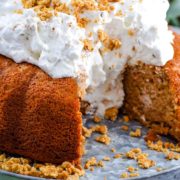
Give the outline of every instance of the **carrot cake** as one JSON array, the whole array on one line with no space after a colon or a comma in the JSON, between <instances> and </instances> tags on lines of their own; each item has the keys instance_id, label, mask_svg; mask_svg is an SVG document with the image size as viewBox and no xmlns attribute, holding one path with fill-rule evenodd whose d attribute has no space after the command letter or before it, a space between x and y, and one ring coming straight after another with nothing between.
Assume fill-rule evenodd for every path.
<instances>
[{"instance_id":1,"label":"carrot cake","mask_svg":"<svg viewBox=\"0 0 180 180\"><path fill-rule=\"evenodd\" d=\"M43 162L58 163L68 161L78 164L82 155L82 119L79 104L83 102L88 109L93 109L95 114L100 117L105 115L114 120L118 112L117 109L123 106L126 111L132 118L155 122L162 126L161 121L170 128L170 134L180 140L180 121L178 104L179 80L178 68L179 64L179 49L180 41L177 34L173 48L174 35L168 28L166 20L166 13L169 7L168 0L60 0L0 0L0 80L1 84L0 91L0 150L19 155ZM173 60L175 50L175 56Z\"/></svg>"}]
</instances>

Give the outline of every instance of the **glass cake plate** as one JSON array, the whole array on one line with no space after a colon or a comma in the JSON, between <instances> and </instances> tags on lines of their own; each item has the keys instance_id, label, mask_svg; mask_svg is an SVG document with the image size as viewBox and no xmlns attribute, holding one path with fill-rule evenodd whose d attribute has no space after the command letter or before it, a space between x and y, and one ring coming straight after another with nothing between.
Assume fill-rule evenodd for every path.
<instances>
[{"instance_id":1,"label":"glass cake plate","mask_svg":"<svg viewBox=\"0 0 180 180\"><path fill-rule=\"evenodd\" d=\"M148 149L144 140L144 136L148 133L146 128L141 126L138 122L132 121L130 123L126 123L123 121L118 120L114 122L106 120L103 120L102 123L108 126L108 134L111 138L111 142L108 146L97 142L93 139L100 134L94 133L86 142L86 153L83 157L83 165L85 161L91 157L95 156L97 160L102 160L106 155L112 159L106 163L104 160L104 167L95 167L93 172L87 169L85 176L81 177L80 180L115 180L120 179L120 176L124 171L125 173L128 166L138 167L136 162L137 161L131 159L123 158L114 159L113 156L118 153L124 153L128 151L133 148L141 148L143 152L149 154L149 159L155 160L156 164L154 167L145 170L140 168L138 168L139 177L130 178L130 179L153 180L180 180L180 160L172 160L170 161L166 160L165 155L161 152L154 151ZM19 180L23 179L30 180L46 180L43 178L39 178L21 175L5 171L0 170L0 180ZM141 129L142 134L140 138L130 137L129 134L130 131L138 128L142 128ZM85 125L87 127L93 126L95 125L91 120L85 121L90 118L87 115L84 119ZM130 130L126 131L121 130L121 125L128 125ZM158 173L157 168L162 168L163 170ZM116 149L116 152L111 152L112 148ZM175 29L173 28L176 32L180 32L179 29ZM168 140L173 141L164 137L164 140Z\"/></svg>"}]
</instances>

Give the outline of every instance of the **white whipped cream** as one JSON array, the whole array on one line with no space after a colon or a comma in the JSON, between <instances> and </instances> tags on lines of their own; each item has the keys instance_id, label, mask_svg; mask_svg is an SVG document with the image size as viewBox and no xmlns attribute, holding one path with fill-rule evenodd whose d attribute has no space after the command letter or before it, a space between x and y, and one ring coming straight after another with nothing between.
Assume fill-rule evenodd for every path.
<instances>
[{"instance_id":1,"label":"white whipped cream","mask_svg":"<svg viewBox=\"0 0 180 180\"><path fill-rule=\"evenodd\" d=\"M82 55L83 43L82 43L84 32L84 30L78 27L76 23L75 17L63 13L59 13L58 17L54 16L50 21L41 21L37 16L33 9L26 9L23 14L17 14L8 13L4 15L0 16L0 53L13 59L16 63L26 62L34 64L38 66L54 78L67 77L77 77L79 69L83 66ZM0 11L1 13L1 6Z\"/></svg>"},{"instance_id":2,"label":"white whipped cream","mask_svg":"<svg viewBox=\"0 0 180 180\"><path fill-rule=\"evenodd\" d=\"M167 0L127 0L114 3L110 3L116 8L112 12L98 11L85 11L81 16L91 20L87 27L83 28L78 27L76 20L74 16L61 13L47 21L41 21L37 16L33 9L23 9L23 14L15 14L14 11L22 8L20 0L0 0L0 53L11 58L17 63L26 62L35 64L54 78L69 77L75 77L80 82L85 79L84 86L87 87L87 93L83 99L90 102L93 107L97 107L97 113L103 115L106 109L112 107L119 107L123 104L124 94L122 80L124 71L127 64L134 65L139 61L153 65L162 66L173 57L173 46L172 48L173 37L172 33L168 30L166 19L166 15L169 5ZM100 29L106 32L109 36L121 40L122 46L118 49L100 53L104 47L98 38L97 34ZM94 50L89 52L84 50L82 40L90 37L93 43ZM71 6L71 0L63 2L67 2L67 6ZM116 16L121 10L122 16ZM91 32L91 37L88 36Z\"/></svg>"}]
</instances>

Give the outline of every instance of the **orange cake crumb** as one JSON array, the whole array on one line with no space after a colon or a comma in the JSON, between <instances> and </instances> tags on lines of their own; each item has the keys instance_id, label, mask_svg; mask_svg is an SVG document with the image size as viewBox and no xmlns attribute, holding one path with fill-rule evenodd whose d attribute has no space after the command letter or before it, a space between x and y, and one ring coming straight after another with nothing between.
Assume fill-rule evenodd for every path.
<instances>
[{"instance_id":1,"label":"orange cake crumb","mask_svg":"<svg viewBox=\"0 0 180 180\"><path fill-rule=\"evenodd\" d=\"M128 131L129 129L129 127L125 125L121 126L121 129L125 131Z\"/></svg>"},{"instance_id":2,"label":"orange cake crumb","mask_svg":"<svg viewBox=\"0 0 180 180\"><path fill-rule=\"evenodd\" d=\"M180 148L179 145L174 145L173 143L167 142L163 142L159 140L160 141L155 142L149 141L148 140L146 144L149 149L154 150L156 151L165 153L166 157L168 153L172 151L172 152L176 152L178 153L180 152ZM171 156L171 153L170 154Z\"/></svg>"},{"instance_id":3,"label":"orange cake crumb","mask_svg":"<svg viewBox=\"0 0 180 180\"><path fill-rule=\"evenodd\" d=\"M161 167L157 167L156 170L158 172L162 171L163 169Z\"/></svg>"},{"instance_id":4,"label":"orange cake crumb","mask_svg":"<svg viewBox=\"0 0 180 180\"><path fill-rule=\"evenodd\" d=\"M104 167L104 163L101 159L99 162L98 160L97 166L100 167Z\"/></svg>"},{"instance_id":5,"label":"orange cake crumb","mask_svg":"<svg viewBox=\"0 0 180 180\"><path fill-rule=\"evenodd\" d=\"M129 176L127 172L123 172L120 177L121 178L128 178Z\"/></svg>"},{"instance_id":6,"label":"orange cake crumb","mask_svg":"<svg viewBox=\"0 0 180 180\"><path fill-rule=\"evenodd\" d=\"M123 155L119 153L117 154L116 154L112 157L115 159L121 158L122 156Z\"/></svg>"},{"instance_id":7,"label":"orange cake crumb","mask_svg":"<svg viewBox=\"0 0 180 180\"><path fill-rule=\"evenodd\" d=\"M23 10L19 9L20 10L15 10L14 13L19 14L23 14Z\"/></svg>"},{"instance_id":8,"label":"orange cake crumb","mask_svg":"<svg viewBox=\"0 0 180 180\"><path fill-rule=\"evenodd\" d=\"M135 169L133 166L129 166L127 169L127 171L132 173L133 171L134 173Z\"/></svg>"},{"instance_id":9,"label":"orange cake crumb","mask_svg":"<svg viewBox=\"0 0 180 180\"><path fill-rule=\"evenodd\" d=\"M101 133L102 134L107 134L108 133L108 129L106 125L98 125L93 127L92 126L92 131Z\"/></svg>"},{"instance_id":10,"label":"orange cake crumb","mask_svg":"<svg viewBox=\"0 0 180 180\"><path fill-rule=\"evenodd\" d=\"M123 119L125 122L129 122L129 117L127 116L123 116Z\"/></svg>"},{"instance_id":11,"label":"orange cake crumb","mask_svg":"<svg viewBox=\"0 0 180 180\"><path fill-rule=\"evenodd\" d=\"M80 176L83 176L85 172L84 171L80 166L76 167L72 164L68 162L65 162L60 165L46 164L38 164L36 163L32 164L32 162L30 160L22 158L14 158L8 157L4 154L1 154L0 157L0 168L3 170L12 172L24 175L28 175L31 176L48 178L63 179L63 180L77 178Z\"/></svg>"},{"instance_id":12,"label":"orange cake crumb","mask_svg":"<svg viewBox=\"0 0 180 180\"><path fill-rule=\"evenodd\" d=\"M131 137L140 137L141 135L141 130L142 129L138 128L134 131L131 131L130 134Z\"/></svg>"},{"instance_id":13,"label":"orange cake crumb","mask_svg":"<svg viewBox=\"0 0 180 180\"><path fill-rule=\"evenodd\" d=\"M116 149L115 148L111 148L110 152L111 151L112 152L116 152Z\"/></svg>"},{"instance_id":14,"label":"orange cake crumb","mask_svg":"<svg viewBox=\"0 0 180 180\"><path fill-rule=\"evenodd\" d=\"M130 158L131 159L136 159L137 154L143 153L141 152L143 151L139 148L134 148L132 149L126 153L126 157Z\"/></svg>"},{"instance_id":15,"label":"orange cake crumb","mask_svg":"<svg viewBox=\"0 0 180 180\"><path fill-rule=\"evenodd\" d=\"M130 36L134 36L135 35L135 31L131 29L128 30L128 35Z\"/></svg>"},{"instance_id":16,"label":"orange cake crumb","mask_svg":"<svg viewBox=\"0 0 180 180\"><path fill-rule=\"evenodd\" d=\"M105 114L105 118L110 120L115 121L117 117L118 113L118 109L114 107L112 108L110 108L106 110Z\"/></svg>"},{"instance_id":17,"label":"orange cake crumb","mask_svg":"<svg viewBox=\"0 0 180 180\"><path fill-rule=\"evenodd\" d=\"M166 154L166 159L169 160L179 160L180 158L180 154L175 153L171 151Z\"/></svg>"},{"instance_id":18,"label":"orange cake crumb","mask_svg":"<svg viewBox=\"0 0 180 180\"><path fill-rule=\"evenodd\" d=\"M144 169L147 169L151 167L155 166L155 162L154 161L149 159L145 156L141 158L137 158L138 166Z\"/></svg>"},{"instance_id":19,"label":"orange cake crumb","mask_svg":"<svg viewBox=\"0 0 180 180\"><path fill-rule=\"evenodd\" d=\"M99 142L103 143L107 145L109 145L111 140L110 137L105 134L106 135L102 135L95 138L96 141Z\"/></svg>"},{"instance_id":20,"label":"orange cake crumb","mask_svg":"<svg viewBox=\"0 0 180 180\"><path fill-rule=\"evenodd\" d=\"M83 126L82 130L83 132L83 136L87 138L91 137L93 131L91 130L93 129L89 129Z\"/></svg>"},{"instance_id":21,"label":"orange cake crumb","mask_svg":"<svg viewBox=\"0 0 180 180\"><path fill-rule=\"evenodd\" d=\"M131 177L138 177L139 175L139 173L137 171L136 173L132 173L128 176Z\"/></svg>"},{"instance_id":22,"label":"orange cake crumb","mask_svg":"<svg viewBox=\"0 0 180 180\"><path fill-rule=\"evenodd\" d=\"M85 169L89 169L93 171L94 169L95 168L91 166L101 167L104 167L104 162L102 160L98 161L97 161L95 157L91 157L91 158L87 160L84 166Z\"/></svg>"},{"instance_id":23,"label":"orange cake crumb","mask_svg":"<svg viewBox=\"0 0 180 180\"><path fill-rule=\"evenodd\" d=\"M135 149L132 149L128 152L126 153L126 157L132 159L136 160L139 167L144 168L142 169L147 169L153 166L155 166L155 162L152 160L148 159L148 154L142 152L142 150L138 148L133 148Z\"/></svg>"},{"instance_id":24,"label":"orange cake crumb","mask_svg":"<svg viewBox=\"0 0 180 180\"><path fill-rule=\"evenodd\" d=\"M102 159L105 161L110 161L111 160L110 157L106 156Z\"/></svg>"},{"instance_id":25,"label":"orange cake crumb","mask_svg":"<svg viewBox=\"0 0 180 180\"><path fill-rule=\"evenodd\" d=\"M120 178L124 178L137 177L139 176L139 173L137 172L128 174L127 172L123 172L120 177Z\"/></svg>"},{"instance_id":26,"label":"orange cake crumb","mask_svg":"<svg viewBox=\"0 0 180 180\"><path fill-rule=\"evenodd\" d=\"M91 41L87 39L86 39L82 42L84 42L84 50L93 51L94 47L93 49L92 41Z\"/></svg>"},{"instance_id":27,"label":"orange cake crumb","mask_svg":"<svg viewBox=\"0 0 180 180\"><path fill-rule=\"evenodd\" d=\"M94 171L94 167L90 167L89 171L90 169L90 171Z\"/></svg>"},{"instance_id":28,"label":"orange cake crumb","mask_svg":"<svg viewBox=\"0 0 180 180\"><path fill-rule=\"evenodd\" d=\"M84 166L85 169L88 169L92 166L96 166L97 165L97 161L95 157L91 157L91 158L87 160Z\"/></svg>"},{"instance_id":29,"label":"orange cake crumb","mask_svg":"<svg viewBox=\"0 0 180 180\"><path fill-rule=\"evenodd\" d=\"M96 116L94 116L94 120L93 118L94 122L98 123L102 121L102 119L100 117Z\"/></svg>"}]
</instances>

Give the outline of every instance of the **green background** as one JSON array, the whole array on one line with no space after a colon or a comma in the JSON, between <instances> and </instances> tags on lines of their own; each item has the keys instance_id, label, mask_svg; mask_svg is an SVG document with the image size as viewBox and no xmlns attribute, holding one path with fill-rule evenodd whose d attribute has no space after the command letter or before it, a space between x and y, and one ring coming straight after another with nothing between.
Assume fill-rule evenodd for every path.
<instances>
[{"instance_id":1,"label":"green background","mask_svg":"<svg viewBox=\"0 0 180 180\"><path fill-rule=\"evenodd\" d=\"M180 0L169 0L171 5L169 10L167 14L167 19L170 25L176 26L180 27Z\"/></svg>"}]
</instances>

